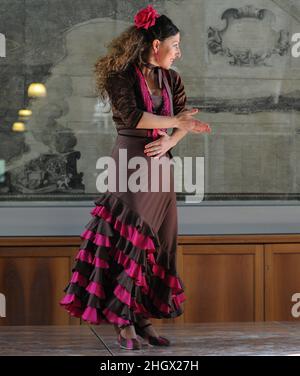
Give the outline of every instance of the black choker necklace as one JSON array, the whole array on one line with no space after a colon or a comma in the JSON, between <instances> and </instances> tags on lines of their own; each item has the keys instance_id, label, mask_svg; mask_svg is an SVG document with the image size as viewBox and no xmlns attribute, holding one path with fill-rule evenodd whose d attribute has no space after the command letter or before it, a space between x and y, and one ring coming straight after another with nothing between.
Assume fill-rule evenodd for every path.
<instances>
[{"instance_id":1,"label":"black choker necklace","mask_svg":"<svg viewBox=\"0 0 300 376\"><path fill-rule=\"evenodd\" d=\"M157 69L160 67L147 62L141 62L141 64L145 66L151 70Z\"/></svg>"},{"instance_id":2,"label":"black choker necklace","mask_svg":"<svg viewBox=\"0 0 300 376\"><path fill-rule=\"evenodd\" d=\"M160 89L162 89L162 71L160 66L156 66L150 63L142 61L141 64L147 67L151 70L155 71L156 70L155 74L156 72L158 75L158 84Z\"/></svg>"}]
</instances>

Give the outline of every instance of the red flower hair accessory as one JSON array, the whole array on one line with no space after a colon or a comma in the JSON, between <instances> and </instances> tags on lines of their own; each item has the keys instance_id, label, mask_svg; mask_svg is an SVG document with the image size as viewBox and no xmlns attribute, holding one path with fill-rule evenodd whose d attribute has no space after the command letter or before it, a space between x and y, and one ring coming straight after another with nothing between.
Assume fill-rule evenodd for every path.
<instances>
[{"instance_id":1,"label":"red flower hair accessory","mask_svg":"<svg viewBox=\"0 0 300 376\"><path fill-rule=\"evenodd\" d=\"M156 18L160 17L160 16L154 8L150 5L147 6L147 7L141 10L136 14L134 18L135 26L138 28L143 28L147 29L152 26L155 25L156 19Z\"/></svg>"}]
</instances>

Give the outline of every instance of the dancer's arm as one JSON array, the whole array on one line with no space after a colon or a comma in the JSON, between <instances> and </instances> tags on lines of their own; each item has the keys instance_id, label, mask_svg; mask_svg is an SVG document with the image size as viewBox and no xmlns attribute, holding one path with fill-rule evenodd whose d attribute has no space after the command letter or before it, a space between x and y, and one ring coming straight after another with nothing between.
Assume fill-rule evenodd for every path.
<instances>
[{"instance_id":1,"label":"dancer's arm","mask_svg":"<svg viewBox=\"0 0 300 376\"><path fill-rule=\"evenodd\" d=\"M178 88L176 90L173 101L174 105L174 112L175 116L164 116L153 114L138 108L133 88L133 84L126 75L118 74L109 78L107 85L107 91L112 105L113 115L113 119L122 121L122 127L125 123L126 128L149 129L162 128L179 128L196 133L203 132L203 123L196 119L193 119L191 115L195 115L197 111L196 109L187 110L184 108L186 99L182 84L180 80L180 75L176 80Z\"/></svg>"},{"instance_id":2,"label":"dancer's arm","mask_svg":"<svg viewBox=\"0 0 300 376\"><path fill-rule=\"evenodd\" d=\"M178 126L178 121L175 116L166 116L156 115L149 112L143 112L142 116L139 121L136 127L138 129L145 129L166 128L177 128Z\"/></svg>"}]
</instances>

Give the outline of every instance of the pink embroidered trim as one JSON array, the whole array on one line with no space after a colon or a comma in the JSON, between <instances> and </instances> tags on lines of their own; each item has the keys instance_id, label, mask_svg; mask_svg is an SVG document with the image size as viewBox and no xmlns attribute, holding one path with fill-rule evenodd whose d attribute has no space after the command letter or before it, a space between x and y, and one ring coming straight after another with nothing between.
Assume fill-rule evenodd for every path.
<instances>
[{"instance_id":1,"label":"pink embroidered trim","mask_svg":"<svg viewBox=\"0 0 300 376\"><path fill-rule=\"evenodd\" d=\"M154 112L152 99L149 92L144 76L138 67L134 64L135 70L137 74L139 80L139 84L141 89L142 94L144 103L148 112L152 113ZM163 81L162 94L163 105L161 108L158 112L160 115L165 116L170 116L171 114L170 103L170 99L164 83ZM156 129L152 129L148 130L148 136L153 137L151 138L155 139L159 137L158 132L158 128L154 128ZM167 132L167 128L161 128L160 130ZM162 74L164 74L163 71Z\"/></svg>"}]
</instances>

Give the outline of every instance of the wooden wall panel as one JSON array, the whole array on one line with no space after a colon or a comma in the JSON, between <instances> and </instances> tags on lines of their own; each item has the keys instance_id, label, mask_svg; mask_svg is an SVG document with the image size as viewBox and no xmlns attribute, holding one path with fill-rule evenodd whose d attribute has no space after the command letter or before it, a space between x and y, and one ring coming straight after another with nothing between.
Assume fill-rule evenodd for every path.
<instances>
[{"instance_id":1,"label":"wooden wall panel","mask_svg":"<svg viewBox=\"0 0 300 376\"><path fill-rule=\"evenodd\" d=\"M295 302L292 302L292 295L296 293L300 293L300 244L273 244L271 245L266 245L265 260L266 295L266 309L266 320L285 321L299 321L299 318L293 316L291 311Z\"/></svg>"},{"instance_id":2,"label":"wooden wall panel","mask_svg":"<svg viewBox=\"0 0 300 376\"><path fill-rule=\"evenodd\" d=\"M263 247L259 245L228 244L224 245L194 245L182 245L182 277L186 287L187 301L183 304L185 305L184 322L251 321L264 320L263 307Z\"/></svg>"},{"instance_id":3,"label":"wooden wall panel","mask_svg":"<svg viewBox=\"0 0 300 376\"><path fill-rule=\"evenodd\" d=\"M62 310L58 303L63 294L63 288L68 283L70 276L70 271L75 255L76 248L62 245L42 246L33 245L29 246L20 246L0 246L0 292L4 294L6 299L6 317L0 319L0 325L66 325L70 324L75 325L79 325L80 321L72 317ZM34 241L38 244L38 238Z\"/></svg>"},{"instance_id":4,"label":"wooden wall panel","mask_svg":"<svg viewBox=\"0 0 300 376\"><path fill-rule=\"evenodd\" d=\"M177 263L178 271L185 285L187 298L184 304L184 314L175 319L153 320L154 324L189 322L287 320L300 320L291 316L291 308L294 303L291 299L292 293L300 293L300 234L285 235L261 235L178 236ZM81 242L80 237L0 237L0 292L5 294L7 299L7 318L0 318L0 325L74 325L87 324L82 320L72 317L57 304L64 294L63 289L71 279L71 268Z\"/></svg>"}]
</instances>

